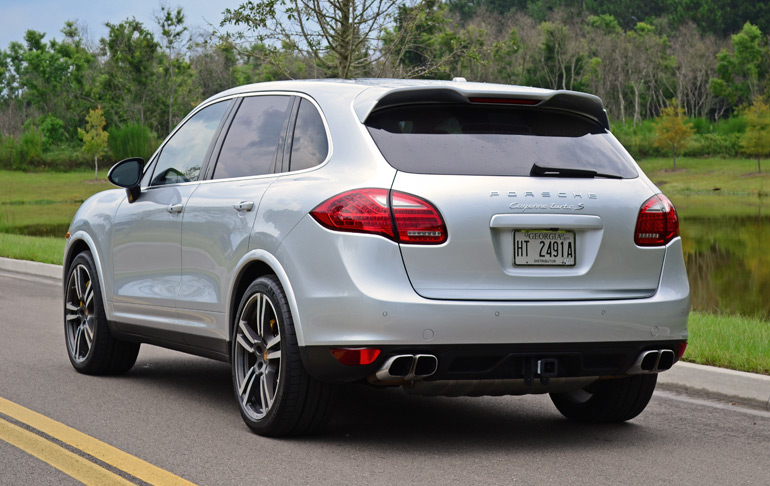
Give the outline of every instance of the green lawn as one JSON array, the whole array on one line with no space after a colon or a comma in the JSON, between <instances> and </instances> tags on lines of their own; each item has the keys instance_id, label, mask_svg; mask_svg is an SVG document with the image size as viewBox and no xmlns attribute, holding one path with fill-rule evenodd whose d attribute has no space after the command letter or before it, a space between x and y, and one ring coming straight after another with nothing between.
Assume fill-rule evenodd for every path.
<instances>
[{"instance_id":1,"label":"green lawn","mask_svg":"<svg viewBox=\"0 0 770 486\"><path fill-rule=\"evenodd\" d=\"M770 161L765 161L763 165L764 172L757 173L756 160L748 159L728 159L712 158L708 159L692 158L677 158L677 170L672 170L672 160L668 158L655 158L639 161L640 165L645 172L660 188L665 193L671 195L714 195L718 196L731 195L754 195L762 197L770 197Z\"/></svg>"},{"instance_id":2,"label":"green lawn","mask_svg":"<svg viewBox=\"0 0 770 486\"><path fill-rule=\"evenodd\" d=\"M691 312L688 325L689 343L684 359L691 362L756 373L770 374L770 323L758 319L736 316Z\"/></svg>"},{"instance_id":3,"label":"green lawn","mask_svg":"<svg viewBox=\"0 0 770 486\"><path fill-rule=\"evenodd\" d=\"M64 236L58 238L50 237L40 237L0 233L0 256L10 258L56 264L62 265L65 242Z\"/></svg>"}]
</instances>

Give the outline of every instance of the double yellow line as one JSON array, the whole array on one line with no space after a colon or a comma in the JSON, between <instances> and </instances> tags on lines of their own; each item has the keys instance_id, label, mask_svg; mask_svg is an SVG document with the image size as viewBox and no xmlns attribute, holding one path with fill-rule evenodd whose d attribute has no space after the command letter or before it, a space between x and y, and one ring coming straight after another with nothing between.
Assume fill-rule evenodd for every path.
<instances>
[{"instance_id":1,"label":"double yellow line","mask_svg":"<svg viewBox=\"0 0 770 486\"><path fill-rule=\"evenodd\" d=\"M68 426L0 397L0 414L31 428L84 453L138 480L155 485L175 485L194 486L194 484L167 471L120 450ZM135 483L49 440L43 436L0 417L0 439L34 456L86 485L135 485Z\"/></svg>"}]
</instances>

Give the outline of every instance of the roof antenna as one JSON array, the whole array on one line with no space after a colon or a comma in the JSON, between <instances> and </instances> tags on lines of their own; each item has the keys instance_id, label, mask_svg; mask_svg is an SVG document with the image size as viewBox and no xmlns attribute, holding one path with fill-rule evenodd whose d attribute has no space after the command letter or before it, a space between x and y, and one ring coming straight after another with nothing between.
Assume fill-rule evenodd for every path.
<instances>
[{"instance_id":1,"label":"roof antenna","mask_svg":"<svg viewBox=\"0 0 770 486\"><path fill-rule=\"evenodd\" d=\"M454 82L467 82L467 79L464 77L455 77L451 80Z\"/></svg>"}]
</instances>

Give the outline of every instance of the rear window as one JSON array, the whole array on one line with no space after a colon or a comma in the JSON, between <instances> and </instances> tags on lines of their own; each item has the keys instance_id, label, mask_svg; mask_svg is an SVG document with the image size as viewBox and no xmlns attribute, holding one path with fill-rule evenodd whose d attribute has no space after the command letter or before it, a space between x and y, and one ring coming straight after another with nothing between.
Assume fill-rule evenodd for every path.
<instances>
[{"instance_id":1,"label":"rear window","mask_svg":"<svg viewBox=\"0 0 770 486\"><path fill-rule=\"evenodd\" d=\"M462 104L452 105L412 105L376 110L367 119L366 126L386 160L396 169L412 173L435 174L529 176L534 164L548 168L591 170L624 178L634 178L638 176L633 162L617 140L599 124L579 115L533 108L483 106Z\"/></svg>"}]
</instances>

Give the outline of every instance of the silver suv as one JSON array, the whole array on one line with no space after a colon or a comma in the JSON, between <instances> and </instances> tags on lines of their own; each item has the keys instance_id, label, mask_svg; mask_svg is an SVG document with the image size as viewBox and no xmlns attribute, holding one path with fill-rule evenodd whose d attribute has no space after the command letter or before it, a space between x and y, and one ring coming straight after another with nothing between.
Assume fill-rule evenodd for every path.
<instances>
[{"instance_id":1,"label":"silver suv","mask_svg":"<svg viewBox=\"0 0 770 486\"><path fill-rule=\"evenodd\" d=\"M86 374L126 373L133 365L142 342L229 362L243 420L257 433L276 436L309 433L321 427L331 412L335 383L366 382L376 386L400 386L410 394L460 396L549 393L558 410L570 419L593 422L626 421L643 411L655 388L657 373L673 366L686 348L689 294L676 211L608 130L608 118L598 97L581 93L479 83L387 80L269 82L236 88L207 99L184 119L145 165L141 159L127 159L112 167L109 180L126 190L106 190L85 202L72 220L64 257L64 318L67 349L74 368Z\"/></svg>"}]
</instances>

